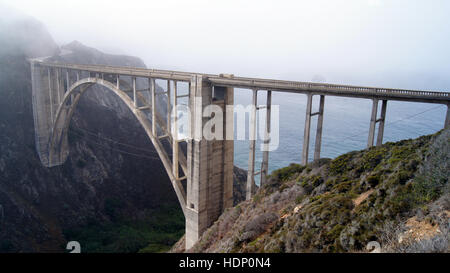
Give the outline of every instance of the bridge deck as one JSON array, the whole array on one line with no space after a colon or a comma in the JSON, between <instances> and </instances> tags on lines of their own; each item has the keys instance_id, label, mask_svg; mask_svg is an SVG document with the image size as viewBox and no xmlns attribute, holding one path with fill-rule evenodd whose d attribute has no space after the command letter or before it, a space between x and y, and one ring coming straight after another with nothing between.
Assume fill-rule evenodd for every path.
<instances>
[{"instance_id":1,"label":"bridge deck","mask_svg":"<svg viewBox=\"0 0 450 273\"><path fill-rule=\"evenodd\" d=\"M450 92L445 92L384 88L319 83L266 79L239 77L225 77L217 75L187 72L140 68L99 65L87 65L56 63L40 61L34 61L43 66L53 67L97 73L113 74L117 74L130 76L145 77L183 81L190 81L194 75L201 75L217 86L221 86L262 90L268 90L284 92L324 95L348 97L366 98L370 99L372 98L390 100L408 101L429 103L450 104Z\"/></svg>"}]
</instances>

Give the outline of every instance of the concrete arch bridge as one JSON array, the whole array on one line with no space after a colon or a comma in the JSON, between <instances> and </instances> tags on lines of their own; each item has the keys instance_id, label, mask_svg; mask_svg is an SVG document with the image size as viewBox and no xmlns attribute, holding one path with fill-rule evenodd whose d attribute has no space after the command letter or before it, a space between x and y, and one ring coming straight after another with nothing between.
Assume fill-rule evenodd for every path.
<instances>
[{"instance_id":1,"label":"concrete arch bridge","mask_svg":"<svg viewBox=\"0 0 450 273\"><path fill-rule=\"evenodd\" d=\"M302 157L302 163L307 165L311 120L313 116L318 116L314 154L315 159L320 157L323 117L326 96L338 96L369 99L374 101L369 126L368 147L374 145L376 131L376 145L382 145L387 103L390 100L443 104L448 107L444 127L450 127L450 93L415 90L407 90L314 83L238 77L231 75L216 75L151 69L58 63L53 63L36 59L31 61L33 108L35 128L36 149L43 165L50 167L62 164L68 156L68 130L71 118L80 98L89 87L95 84L103 86L118 96L130 109L143 127L154 146L170 179L184 213L186 221L186 249L192 247L201 235L220 215L225 208L232 207L234 142L225 136L233 134L234 113L226 110L226 105L234 105L234 88L252 89L253 93L252 109L250 115L250 134L256 135L256 113L259 109L266 108L266 131L270 132L272 92L285 92L305 94L307 98L306 116ZM223 109L223 138L210 140L201 130L208 121L203 115L203 109L209 105L216 105ZM255 171L255 140L251 138L249 150L249 162L246 198L250 200L254 186L255 175L261 175L261 184L265 183L268 172L269 151L264 151L261 170ZM189 125L191 134L187 136L180 136L176 118L170 116L171 110L179 105L183 99L190 108ZM167 116L162 116L157 109L160 105L155 104L157 96L165 96L167 101ZM267 91L266 106L257 106L257 100L259 90ZM312 114L312 96L320 96L319 111ZM165 81L168 85L163 92L157 92L155 80ZM145 88L138 89L136 81L148 81ZM179 86L183 84L187 86L188 92L180 95ZM382 105L380 115L377 114L379 101Z\"/></svg>"}]
</instances>

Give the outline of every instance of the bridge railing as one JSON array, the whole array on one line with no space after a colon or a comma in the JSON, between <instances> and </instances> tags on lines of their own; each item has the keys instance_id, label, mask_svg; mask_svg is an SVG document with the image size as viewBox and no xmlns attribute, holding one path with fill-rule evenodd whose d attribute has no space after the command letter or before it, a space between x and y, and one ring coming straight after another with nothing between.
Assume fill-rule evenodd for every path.
<instances>
[{"instance_id":1,"label":"bridge railing","mask_svg":"<svg viewBox=\"0 0 450 273\"><path fill-rule=\"evenodd\" d=\"M313 88L337 89L339 90L357 92L367 93L384 94L391 95L389 94L404 95L424 96L441 97L450 97L450 93L446 92L429 91L415 90L398 89L386 88L367 87L349 86L344 86L327 84L325 85L311 84L312 89Z\"/></svg>"},{"instance_id":2,"label":"bridge railing","mask_svg":"<svg viewBox=\"0 0 450 273\"><path fill-rule=\"evenodd\" d=\"M424 103L429 99L434 101L432 102L446 103L450 102L450 93L446 92L401 89L385 88L369 87L331 84L321 83L301 82L278 80L273 80L237 77L231 78L225 78L217 76L210 76L207 78L215 84L220 85L254 89L293 92L297 91L302 92L322 92L326 95L327 91L331 93L329 95L337 94L346 95L367 95L369 98L371 95L389 97L400 97L418 99L422 99Z\"/></svg>"},{"instance_id":3,"label":"bridge railing","mask_svg":"<svg viewBox=\"0 0 450 273\"><path fill-rule=\"evenodd\" d=\"M160 70L143 68L125 67L119 66L97 65L89 65L71 64L63 63L41 62L35 62L42 66L59 68L68 69L76 71L83 71L95 73L112 74L116 74L128 76L145 77L151 78L166 79L181 81L187 82L191 80L193 73L164 70Z\"/></svg>"}]
</instances>

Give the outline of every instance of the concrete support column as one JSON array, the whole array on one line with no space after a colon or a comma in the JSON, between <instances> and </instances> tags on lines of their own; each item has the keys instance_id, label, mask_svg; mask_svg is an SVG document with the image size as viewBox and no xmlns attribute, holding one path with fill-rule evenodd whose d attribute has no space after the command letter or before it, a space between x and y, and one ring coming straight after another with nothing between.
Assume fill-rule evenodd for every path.
<instances>
[{"instance_id":1,"label":"concrete support column","mask_svg":"<svg viewBox=\"0 0 450 273\"><path fill-rule=\"evenodd\" d=\"M320 100L319 107L317 124L316 137L315 143L314 160L316 160L320 158L321 146L322 134L323 122L324 104L325 100L325 96L324 95L320 95Z\"/></svg>"},{"instance_id":2,"label":"concrete support column","mask_svg":"<svg viewBox=\"0 0 450 273\"><path fill-rule=\"evenodd\" d=\"M188 170L187 187L187 202L185 212L186 229L185 234L185 248L190 249L198 240L202 234L208 227L207 202L208 197L207 164L208 157L207 154L207 144L205 140L199 140L193 139L188 142L187 157Z\"/></svg>"},{"instance_id":3,"label":"concrete support column","mask_svg":"<svg viewBox=\"0 0 450 273\"><path fill-rule=\"evenodd\" d=\"M59 85L60 83L58 98L57 106L59 106L59 105L63 99L64 98L65 90L67 86L65 83L66 79L65 81L66 76L63 69L61 69L63 68L59 69ZM55 108L58 109L58 107Z\"/></svg>"},{"instance_id":4,"label":"concrete support column","mask_svg":"<svg viewBox=\"0 0 450 273\"><path fill-rule=\"evenodd\" d=\"M380 115L381 115L379 120L377 121L379 122L378 129L377 140L376 144L377 146L381 146L383 141L384 129L386 112L387 108L387 100L382 100L382 106Z\"/></svg>"},{"instance_id":5,"label":"concrete support column","mask_svg":"<svg viewBox=\"0 0 450 273\"><path fill-rule=\"evenodd\" d=\"M371 116L369 132L368 141L367 147L372 147L374 143L375 130L377 118L378 103L378 99L373 99L372 111Z\"/></svg>"},{"instance_id":6,"label":"concrete support column","mask_svg":"<svg viewBox=\"0 0 450 273\"><path fill-rule=\"evenodd\" d=\"M52 81L53 81L52 77L52 73L51 68L47 68L48 76L48 83L49 99L50 117L51 124L53 124L54 120L53 107L53 92Z\"/></svg>"},{"instance_id":7,"label":"concrete support column","mask_svg":"<svg viewBox=\"0 0 450 273\"><path fill-rule=\"evenodd\" d=\"M133 95L133 103L135 108L139 107L138 106L137 100L136 87L136 77L132 77L132 81Z\"/></svg>"},{"instance_id":8,"label":"concrete support column","mask_svg":"<svg viewBox=\"0 0 450 273\"><path fill-rule=\"evenodd\" d=\"M187 180L187 200L185 218L186 216L186 249L191 248L197 241L203 232L208 226L208 201L209 174L208 163L209 159L208 142L203 136L202 130L206 121L202 116L204 107L212 103L212 87L209 83L205 81L201 75L194 75L190 83L189 104L190 108L191 132L192 139L188 142L187 153L187 167L188 171Z\"/></svg>"},{"instance_id":9,"label":"concrete support column","mask_svg":"<svg viewBox=\"0 0 450 273\"><path fill-rule=\"evenodd\" d=\"M445 121L444 128L450 128L450 104L448 104L447 107L446 117Z\"/></svg>"},{"instance_id":10,"label":"concrete support column","mask_svg":"<svg viewBox=\"0 0 450 273\"><path fill-rule=\"evenodd\" d=\"M76 70L75 71L75 75L76 81L77 83L80 79L80 71ZM75 96L72 94L70 98L71 104L73 105L75 100Z\"/></svg>"},{"instance_id":11,"label":"concrete support column","mask_svg":"<svg viewBox=\"0 0 450 273\"><path fill-rule=\"evenodd\" d=\"M57 101L58 105L61 100L60 94L61 92L61 87L60 70L61 69L57 68L55 69L56 73L56 85L57 97Z\"/></svg>"},{"instance_id":12,"label":"concrete support column","mask_svg":"<svg viewBox=\"0 0 450 273\"><path fill-rule=\"evenodd\" d=\"M117 75L116 78L116 88L119 89L120 89L120 75Z\"/></svg>"},{"instance_id":13,"label":"concrete support column","mask_svg":"<svg viewBox=\"0 0 450 273\"><path fill-rule=\"evenodd\" d=\"M68 91L70 87L70 83L69 70L66 70L66 92Z\"/></svg>"},{"instance_id":14,"label":"concrete support column","mask_svg":"<svg viewBox=\"0 0 450 273\"><path fill-rule=\"evenodd\" d=\"M52 75L51 79L53 88L52 89L52 95L51 99L52 107L53 122L55 122L57 110L64 96L65 91L64 90L65 86L64 85L64 76L61 68L54 68L52 69L56 72ZM56 95L55 93L56 90Z\"/></svg>"},{"instance_id":15,"label":"concrete support column","mask_svg":"<svg viewBox=\"0 0 450 273\"><path fill-rule=\"evenodd\" d=\"M155 137L157 136L156 125L156 104L155 83L155 79L151 77L150 82L151 97L152 113L152 133Z\"/></svg>"},{"instance_id":16,"label":"concrete support column","mask_svg":"<svg viewBox=\"0 0 450 273\"><path fill-rule=\"evenodd\" d=\"M172 110L171 103L171 91L170 82L168 79L167 90L167 124L166 122L167 128L167 130L170 134L171 130L171 114ZM177 81L175 81L173 82L174 86L174 97L178 96L177 95Z\"/></svg>"},{"instance_id":17,"label":"concrete support column","mask_svg":"<svg viewBox=\"0 0 450 273\"><path fill-rule=\"evenodd\" d=\"M306 115L305 121L304 138L303 144L302 159L302 165L306 165L308 161L309 146L310 132L311 117L312 101L312 94L308 94L307 96Z\"/></svg>"},{"instance_id":18,"label":"concrete support column","mask_svg":"<svg viewBox=\"0 0 450 273\"><path fill-rule=\"evenodd\" d=\"M173 121L173 125L172 146L172 161L173 165L172 168L175 179L179 179L179 166L178 155L179 157L178 129L177 120L178 116L176 111L177 101L177 87L175 84L174 91L173 100L173 104L175 111L175 113ZM170 89L170 81L168 80L167 90L169 91Z\"/></svg>"},{"instance_id":19,"label":"concrete support column","mask_svg":"<svg viewBox=\"0 0 450 273\"><path fill-rule=\"evenodd\" d=\"M234 88L227 87L225 92L224 103L225 110L224 113L224 138L223 159L224 163L223 186L223 210L233 206L233 187L234 165L234 113L233 108L226 106L234 106Z\"/></svg>"},{"instance_id":20,"label":"concrete support column","mask_svg":"<svg viewBox=\"0 0 450 273\"><path fill-rule=\"evenodd\" d=\"M250 127L249 138L249 151L248 172L247 179L246 196L246 200L250 200L254 191L255 185L254 177L255 169L255 158L256 136L256 121L257 93L257 89L253 90L252 106L250 118L250 122L249 127Z\"/></svg>"},{"instance_id":21,"label":"concrete support column","mask_svg":"<svg viewBox=\"0 0 450 273\"><path fill-rule=\"evenodd\" d=\"M272 91L268 90L267 93L266 114L266 124L264 140L264 145L263 158L261 168L261 177L260 175L261 186L265 184L267 180L268 170L269 154L269 150L271 123L271 107L272 95Z\"/></svg>"}]
</instances>

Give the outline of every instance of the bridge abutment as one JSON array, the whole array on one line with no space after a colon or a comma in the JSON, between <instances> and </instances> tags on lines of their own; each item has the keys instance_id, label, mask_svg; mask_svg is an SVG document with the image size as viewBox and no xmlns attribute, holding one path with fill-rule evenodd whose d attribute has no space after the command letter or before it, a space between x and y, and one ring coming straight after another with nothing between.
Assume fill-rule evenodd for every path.
<instances>
[{"instance_id":1,"label":"bridge abutment","mask_svg":"<svg viewBox=\"0 0 450 273\"><path fill-rule=\"evenodd\" d=\"M54 130L54 125L57 119L57 111L62 99L64 95L64 88L62 84L61 74L59 70L48 67L43 67L33 62L31 65L32 83L32 97L34 120L36 149L41 161L44 166L50 167L62 164L68 156L68 142L67 135L55 143L58 147L52 146L50 141L56 132L65 129L60 126L65 125L58 123ZM59 119L63 119L67 116L67 111L61 111Z\"/></svg>"}]
</instances>

